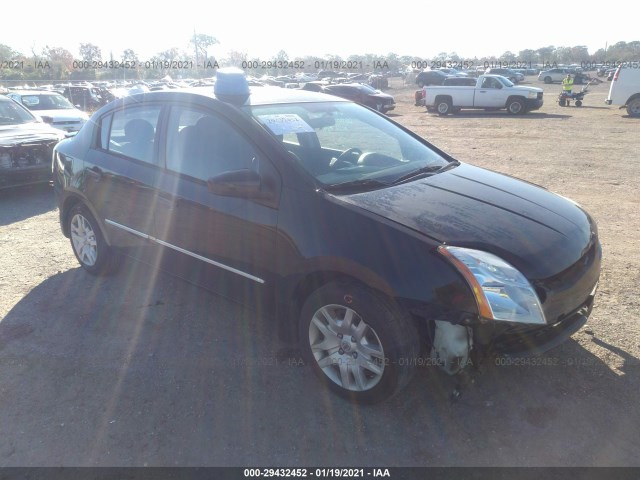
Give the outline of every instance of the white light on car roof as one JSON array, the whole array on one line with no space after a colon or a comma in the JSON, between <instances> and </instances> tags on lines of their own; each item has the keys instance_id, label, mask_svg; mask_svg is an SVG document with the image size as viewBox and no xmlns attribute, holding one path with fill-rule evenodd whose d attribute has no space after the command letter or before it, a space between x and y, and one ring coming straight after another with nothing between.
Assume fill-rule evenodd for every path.
<instances>
[{"instance_id":1,"label":"white light on car roof","mask_svg":"<svg viewBox=\"0 0 640 480\"><path fill-rule=\"evenodd\" d=\"M235 104L244 104L250 94L249 86L244 71L238 68L232 67L218 69L214 89L214 93L216 97L223 101Z\"/></svg>"}]
</instances>

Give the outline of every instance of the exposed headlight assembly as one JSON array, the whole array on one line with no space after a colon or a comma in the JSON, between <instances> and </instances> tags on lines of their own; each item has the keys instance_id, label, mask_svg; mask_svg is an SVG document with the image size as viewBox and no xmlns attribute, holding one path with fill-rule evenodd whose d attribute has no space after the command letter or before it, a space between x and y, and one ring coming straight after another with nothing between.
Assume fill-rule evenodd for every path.
<instances>
[{"instance_id":1,"label":"exposed headlight assembly","mask_svg":"<svg viewBox=\"0 0 640 480\"><path fill-rule=\"evenodd\" d=\"M528 324L546 324L546 320L541 307L541 303L534 289L530 283L515 267L493 254L478 250L449 246L439 246L438 252L446 257L463 276L469 284L476 300L480 314L483 318Z\"/></svg>"}]
</instances>

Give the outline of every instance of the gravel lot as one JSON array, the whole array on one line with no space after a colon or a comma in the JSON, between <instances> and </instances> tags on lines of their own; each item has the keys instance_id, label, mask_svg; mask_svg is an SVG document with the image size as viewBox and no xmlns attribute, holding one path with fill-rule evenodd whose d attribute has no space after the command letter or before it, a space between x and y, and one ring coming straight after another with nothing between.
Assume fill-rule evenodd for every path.
<instances>
[{"instance_id":1,"label":"gravel lot","mask_svg":"<svg viewBox=\"0 0 640 480\"><path fill-rule=\"evenodd\" d=\"M588 325L537 364L504 366L489 362L456 405L448 402L453 380L433 367L420 368L410 386L390 402L371 407L356 407L324 391L292 347L280 344L268 317L142 265L130 264L113 277L96 279L81 271L57 223L57 212L50 186L0 191L0 466L251 466L487 466L640 466L640 299L634 289L640 284L640 157L638 147L639 120L603 103L610 84L593 86L582 107L560 108L554 100L561 87L545 85L545 104L540 111L516 117L500 112L467 112L442 118L413 105L414 87L395 81L390 90L399 104L392 117L463 161L513 175L553 190L582 204L597 219L604 255L600 287ZM532 76L527 83L542 87Z\"/></svg>"}]
</instances>

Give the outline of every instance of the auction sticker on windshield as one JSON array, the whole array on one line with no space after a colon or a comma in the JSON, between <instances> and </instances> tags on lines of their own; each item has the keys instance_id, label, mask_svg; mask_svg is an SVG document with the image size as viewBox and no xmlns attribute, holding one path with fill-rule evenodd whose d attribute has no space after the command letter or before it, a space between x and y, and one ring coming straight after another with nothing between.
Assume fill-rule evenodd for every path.
<instances>
[{"instance_id":1,"label":"auction sticker on windshield","mask_svg":"<svg viewBox=\"0 0 640 480\"><path fill-rule=\"evenodd\" d=\"M271 114L269 115L263 115L259 117L260 121L272 131L276 135L281 135L289 133L303 133L314 132L313 128L306 123L298 114Z\"/></svg>"}]
</instances>

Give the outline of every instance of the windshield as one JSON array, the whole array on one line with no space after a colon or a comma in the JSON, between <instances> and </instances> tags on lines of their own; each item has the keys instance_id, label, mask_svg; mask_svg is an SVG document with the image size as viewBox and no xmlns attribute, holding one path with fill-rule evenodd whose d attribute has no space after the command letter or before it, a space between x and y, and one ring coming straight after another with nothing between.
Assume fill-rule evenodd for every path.
<instances>
[{"instance_id":1,"label":"windshield","mask_svg":"<svg viewBox=\"0 0 640 480\"><path fill-rule=\"evenodd\" d=\"M37 119L24 108L19 105L15 102L7 99L7 101L0 101L0 125L13 125L33 122L37 122Z\"/></svg>"},{"instance_id":2,"label":"windshield","mask_svg":"<svg viewBox=\"0 0 640 480\"><path fill-rule=\"evenodd\" d=\"M501 76L497 76L498 80L504 85L508 87L513 87L514 85L510 80L505 77Z\"/></svg>"},{"instance_id":3,"label":"windshield","mask_svg":"<svg viewBox=\"0 0 640 480\"><path fill-rule=\"evenodd\" d=\"M378 91L369 85L361 84L357 87L360 91L368 93L378 93Z\"/></svg>"},{"instance_id":4,"label":"windshield","mask_svg":"<svg viewBox=\"0 0 640 480\"><path fill-rule=\"evenodd\" d=\"M21 103L31 110L45 110L68 109L73 109L75 108L66 98L61 95L55 95L48 94L44 95L23 95L21 98Z\"/></svg>"},{"instance_id":5,"label":"windshield","mask_svg":"<svg viewBox=\"0 0 640 480\"><path fill-rule=\"evenodd\" d=\"M383 186L412 177L412 172L435 171L450 164L445 158L385 118L356 104L344 102L321 102L257 106L249 107L253 116L267 128L299 162L306 170L325 186L336 186L354 183Z\"/></svg>"}]
</instances>

